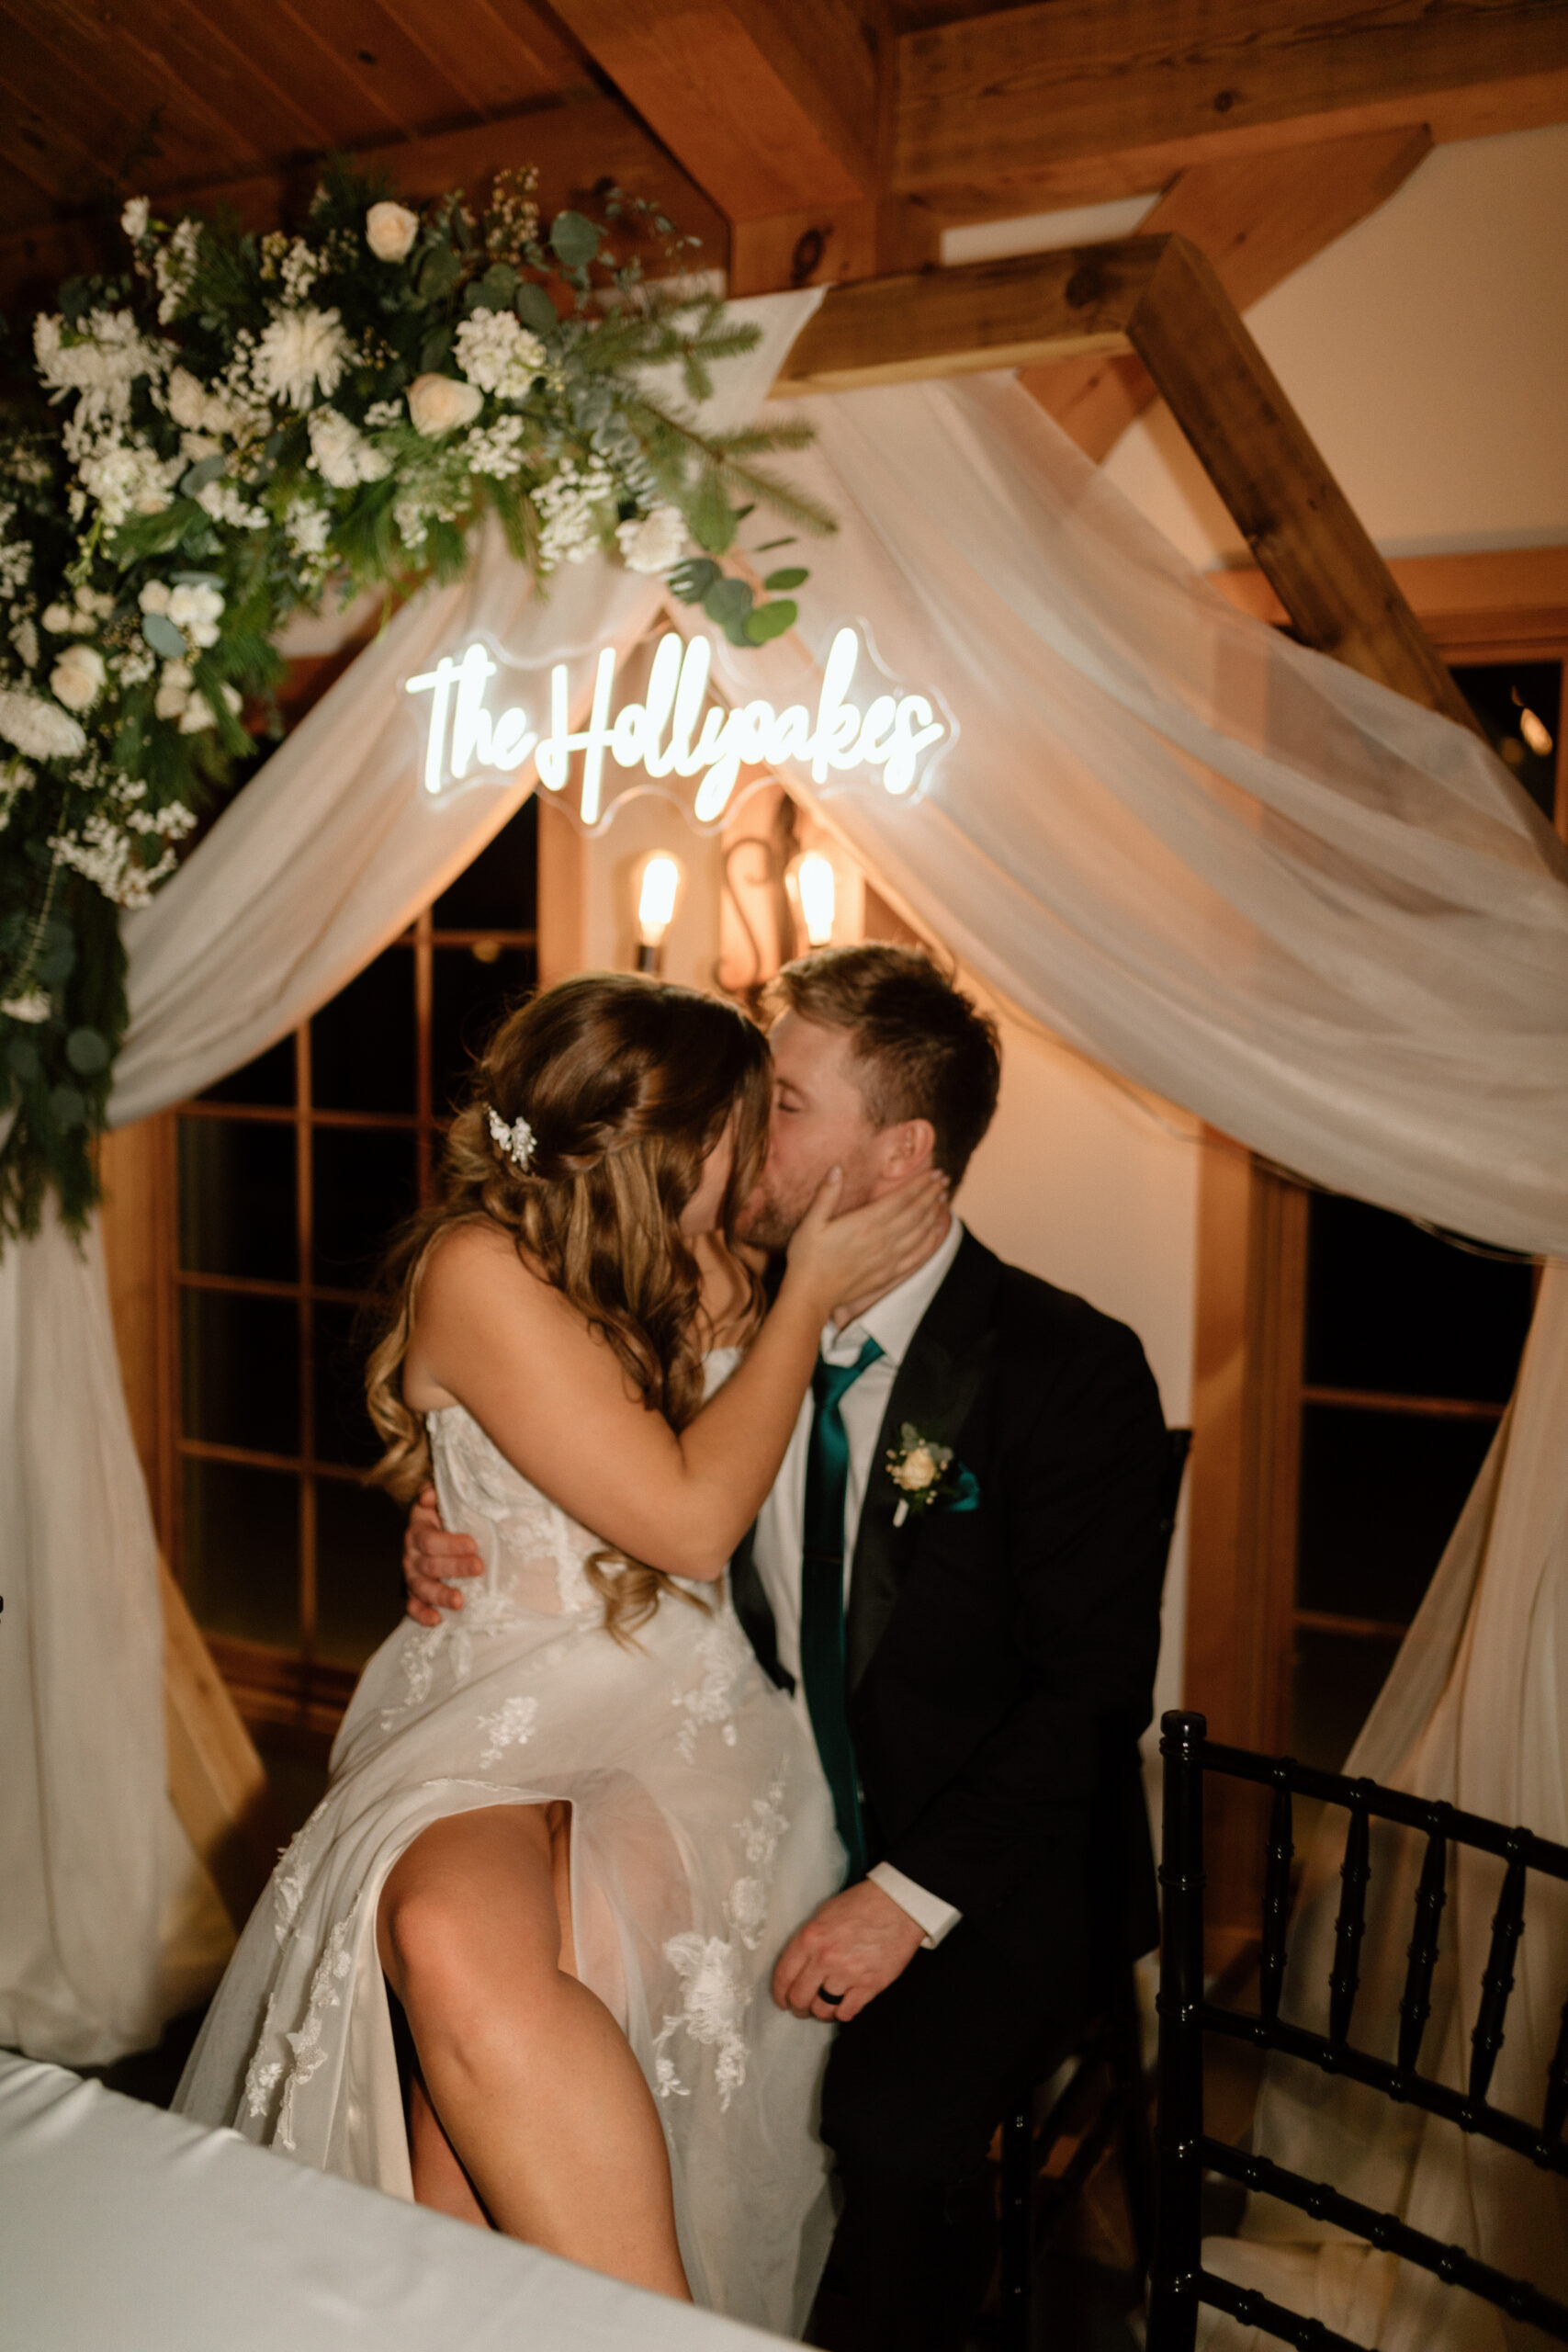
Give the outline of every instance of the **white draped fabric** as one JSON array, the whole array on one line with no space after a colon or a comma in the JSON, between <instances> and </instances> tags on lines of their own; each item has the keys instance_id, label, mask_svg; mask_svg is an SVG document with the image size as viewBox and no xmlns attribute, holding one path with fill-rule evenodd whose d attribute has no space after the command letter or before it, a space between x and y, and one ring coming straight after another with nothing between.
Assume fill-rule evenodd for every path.
<instances>
[{"instance_id":1,"label":"white draped fabric","mask_svg":"<svg viewBox=\"0 0 1568 2352\"><path fill-rule=\"evenodd\" d=\"M1384 1690L1345 1769L1568 1843L1568 1266L1548 1268L1516 1397ZM1261 2154L1379 2208L1568 2301L1568 2184L1483 2139L1290 2061L1270 2062L1252 2141ZM1383 2352L1524 2352L1540 2335L1393 2256L1376 2254L1271 2199L1252 2199L1242 2241L1206 2241L1207 2266ZM1506 2034L1488 2098L1537 2125L1568 1984L1568 1886L1531 1872ZM1503 1866L1493 1859L1451 1847L1450 1884L1422 2070L1462 2089ZM1373 1836L1366 1944L1353 2034L1358 2045L1392 2061L1423 1840L1382 1824ZM1282 2014L1325 2033L1346 1815L1328 1813L1313 1849L1294 1919ZM1213 2352L1260 2352L1274 2339L1205 2314Z\"/></svg>"}]
</instances>

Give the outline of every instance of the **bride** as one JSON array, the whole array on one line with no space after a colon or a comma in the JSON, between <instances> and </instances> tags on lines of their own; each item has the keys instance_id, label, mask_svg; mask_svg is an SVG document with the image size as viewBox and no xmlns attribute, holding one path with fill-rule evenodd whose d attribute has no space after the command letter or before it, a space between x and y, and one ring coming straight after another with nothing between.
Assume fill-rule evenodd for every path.
<instances>
[{"instance_id":1,"label":"bride","mask_svg":"<svg viewBox=\"0 0 1568 2352\"><path fill-rule=\"evenodd\" d=\"M433 1470L445 1521L475 1536L486 1567L463 1612L427 1632L404 1620L367 1666L334 1746L328 1792L279 1862L203 2027L175 2105L340 2174L509 2233L581 2264L780 2331L803 2326L831 2224L813 2112L826 2039L766 1997L776 1953L842 1874L821 1768L794 1710L758 1668L729 1606L723 1569L778 1471L834 1306L890 1286L928 1255L945 1209L934 1181L835 1219L833 1178L795 1235L772 1310L730 1238L764 1153L772 1079L766 1041L735 1008L692 991L615 976L584 976L553 988L501 1024L449 1136L444 1196L399 1245L395 1316L370 1364L370 1408L389 1447L378 1475L404 1498Z\"/></svg>"}]
</instances>

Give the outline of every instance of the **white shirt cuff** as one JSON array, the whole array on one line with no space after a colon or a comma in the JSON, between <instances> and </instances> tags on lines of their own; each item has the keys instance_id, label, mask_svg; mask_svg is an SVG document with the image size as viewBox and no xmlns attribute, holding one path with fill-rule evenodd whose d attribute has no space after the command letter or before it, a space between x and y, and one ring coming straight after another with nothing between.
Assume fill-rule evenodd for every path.
<instances>
[{"instance_id":1,"label":"white shirt cuff","mask_svg":"<svg viewBox=\"0 0 1568 2352\"><path fill-rule=\"evenodd\" d=\"M882 1861L872 1867L867 1875L922 1928L924 1949L934 1949L961 1919L961 1912L946 1901L917 1884L887 1862Z\"/></svg>"}]
</instances>

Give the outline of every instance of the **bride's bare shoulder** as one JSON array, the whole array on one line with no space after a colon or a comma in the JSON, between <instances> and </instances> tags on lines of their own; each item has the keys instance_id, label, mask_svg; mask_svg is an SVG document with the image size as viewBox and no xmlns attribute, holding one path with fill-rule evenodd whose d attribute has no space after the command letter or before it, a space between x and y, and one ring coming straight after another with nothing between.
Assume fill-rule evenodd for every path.
<instances>
[{"instance_id":1,"label":"bride's bare shoulder","mask_svg":"<svg viewBox=\"0 0 1568 2352\"><path fill-rule=\"evenodd\" d=\"M434 1242L421 1282L416 1322L430 1321L453 1309L467 1317L504 1301L506 1314L558 1311L564 1303L508 1228L486 1217L472 1217L452 1224Z\"/></svg>"}]
</instances>

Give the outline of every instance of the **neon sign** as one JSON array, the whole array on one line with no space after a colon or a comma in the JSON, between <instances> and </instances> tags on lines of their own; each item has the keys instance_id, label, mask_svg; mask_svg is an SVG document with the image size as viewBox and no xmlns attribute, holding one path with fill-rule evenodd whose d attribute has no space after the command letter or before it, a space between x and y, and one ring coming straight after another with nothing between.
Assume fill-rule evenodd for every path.
<instances>
[{"instance_id":1,"label":"neon sign","mask_svg":"<svg viewBox=\"0 0 1568 2352\"><path fill-rule=\"evenodd\" d=\"M606 775L606 764L654 780L695 780L688 814L699 828L722 821L743 766L798 764L822 787L856 771L879 772L883 789L897 797L909 797L955 728L933 695L897 690L855 695L857 670L880 666L855 627L838 629L824 665L814 707L799 702L778 708L762 698L728 707L709 699L713 647L707 637L669 631L657 641L644 700L615 705L615 648L600 650L586 724L571 729L569 669L558 663L549 673L547 727L536 730L522 703L491 713L486 696L502 666L483 641L475 639L457 657L443 655L432 670L404 682L410 696L428 696L422 775L424 791L439 797L483 775L514 775L532 755L542 788L561 796L576 782L580 820L589 830L605 823L623 795Z\"/></svg>"}]
</instances>

